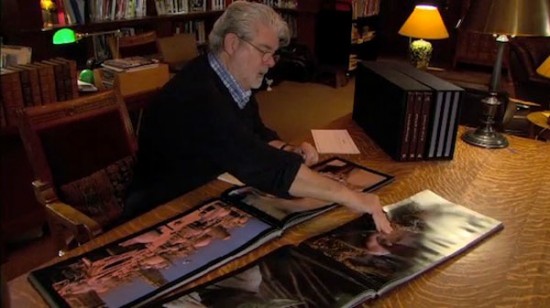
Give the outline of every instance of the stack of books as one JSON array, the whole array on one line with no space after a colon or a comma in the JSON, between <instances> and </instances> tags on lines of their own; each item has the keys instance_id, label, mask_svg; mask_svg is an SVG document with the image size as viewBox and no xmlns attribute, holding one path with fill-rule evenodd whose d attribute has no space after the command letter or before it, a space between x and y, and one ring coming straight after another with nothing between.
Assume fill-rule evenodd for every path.
<instances>
[{"instance_id":1,"label":"stack of books","mask_svg":"<svg viewBox=\"0 0 550 308\"><path fill-rule=\"evenodd\" d=\"M464 89L411 66L407 64L365 61L358 65L353 112L353 118L378 145L396 161L411 161L427 159L452 159L454 155L454 150L460 114L461 105Z\"/></svg>"},{"instance_id":2,"label":"stack of books","mask_svg":"<svg viewBox=\"0 0 550 308\"><path fill-rule=\"evenodd\" d=\"M0 127L17 126L17 110L25 107L38 106L73 99L79 97L77 81L77 70L75 61L62 58L54 58L48 60L26 64L11 65L6 68L2 68L0 72L0 87L1 91L0 118Z\"/></svg>"},{"instance_id":3,"label":"stack of books","mask_svg":"<svg viewBox=\"0 0 550 308\"><path fill-rule=\"evenodd\" d=\"M150 59L145 57L139 56L135 56L133 57L129 57L117 59L110 59L105 61L100 65L102 66L101 71L102 76L101 80L104 87L108 89L114 87L115 79L117 74L122 73L126 73L139 71L146 70L159 67L160 63L155 59Z\"/></svg>"}]
</instances>

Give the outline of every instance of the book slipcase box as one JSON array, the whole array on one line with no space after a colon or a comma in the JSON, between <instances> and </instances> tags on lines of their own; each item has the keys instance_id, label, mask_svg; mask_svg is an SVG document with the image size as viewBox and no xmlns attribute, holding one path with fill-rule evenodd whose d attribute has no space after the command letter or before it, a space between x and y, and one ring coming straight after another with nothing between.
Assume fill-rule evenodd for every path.
<instances>
[{"instance_id":1,"label":"book slipcase box","mask_svg":"<svg viewBox=\"0 0 550 308\"><path fill-rule=\"evenodd\" d=\"M364 61L358 67L353 112L353 118L378 145L396 161L410 161L426 159L453 159L462 98L464 90L450 83L440 79L430 74L404 64Z\"/></svg>"},{"instance_id":2,"label":"book slipcase box","mask_svg":"<svg viewBox=\"0 0 550 308\"><path fill-rule=\"evenodd\" d=\"M94 75L95 85L100 89L104 89L110 87L114 87L118 88L123 96L131 95L143 92L154 90L162 87L170 78L168 66L167 64L159 63L158 66L135 71L121 72L109 72L109 77L106 76L106 71L103 69L94 69ZM110 78L113 80L106 80Z\"/></svg>"}]
</instances>

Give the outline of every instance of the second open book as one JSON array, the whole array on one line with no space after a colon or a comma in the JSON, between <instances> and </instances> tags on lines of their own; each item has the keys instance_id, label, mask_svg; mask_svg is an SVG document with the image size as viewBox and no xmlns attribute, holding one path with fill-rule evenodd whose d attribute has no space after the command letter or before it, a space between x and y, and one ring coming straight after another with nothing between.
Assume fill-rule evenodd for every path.
<instances>
[{"instance_id":1,"label":"second open book","mask_svg":"<svg viewBox=\"0 0 550 308\"><path fill-rule=\"evenodd\" d=\"M153 300L246 253L281 234L286 228L323 213L336 206L319 200L304 198L281 199L249 187L236 187L225 192L220 198L209 200L185 213L123 239L70 259L32 272L29 276L29 280L51 306L62 306L113 307L146 305ZM371 191L392 181L392 176L338 158L334 158L315 165L313 169L358 191Z\"/></svg>"}]
</instances>

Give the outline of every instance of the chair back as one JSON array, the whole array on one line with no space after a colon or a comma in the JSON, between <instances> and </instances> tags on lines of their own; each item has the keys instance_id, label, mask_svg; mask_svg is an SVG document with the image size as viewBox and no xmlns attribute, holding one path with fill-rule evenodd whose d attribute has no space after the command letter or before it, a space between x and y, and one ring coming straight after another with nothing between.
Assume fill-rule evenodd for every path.
<instances>
[{"instance_id":1,"label":"chair back","mask_svg":"<svg viewBox=\"0 0 550 308\"><path fill-rule=\"evenodd\" d=\"M169 65L172 71L177 71L186 63L199 55L199 53L196 41L195 36L191 34L183 33L168 37L157 38L157 48L163 61Z\"/></svg>"},{"instance_id":2,"label":"chair back","mask_svg":"<svg viewBox=\"0 0 550 308\"><path fill-rule=\"evenodd\" d=\"M157 37L155 30L146 32L130 36L123 36L118 39L118 44L110 44L115 48L111 48L111 53L115 59L135 56L154 55L158 54L156 43Z\"/></svg>"},{"instance_id":3,"label":"chair back","mask_svg":"<svg viewBox=\"0 0 550 308\"><path fill-rule=\"evenodd\" d=\"M66 203L97 223L103 228L109 226L117 221L122 211L122 202L126 187L131 179L133 162L137 149L137 143L128 112L121 95L113 90L54 104L24 108L18 111L19 119L19 129L28 159L33 170L35 191L39 202L46 206L47 210L52 211L51 204L57 202ZM65 217L65 213L48 213L58 218ZM78 219L67 219L69 225ZM86 238L80 237L75 233L75 238Z\"/></svg>"}]
</instances>

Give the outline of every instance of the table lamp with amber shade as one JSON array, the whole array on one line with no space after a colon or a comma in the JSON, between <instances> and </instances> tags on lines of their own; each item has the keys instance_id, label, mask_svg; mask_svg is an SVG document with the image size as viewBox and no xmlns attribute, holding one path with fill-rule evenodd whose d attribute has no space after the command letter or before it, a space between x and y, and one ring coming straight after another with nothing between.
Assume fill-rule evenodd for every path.
<instances>
[{"instance_id":1,"label":"table lamp with amber shade","mask_svg":"<svg viewBox=\"0 0 550 308\"><path fill-rule=\"evenodd\" d=\"M486 148L503 148L508 146L508 140L493 128L497 108L501 103L497 97L500 85L501 70L505 44L509 41L509 37L520 36L550 36L550 0L478 0L472 1L461 27L469 31L495 35L497 44L497 55L493 69L489 89L489 97L483 100L484 106L481 118L481 127L463 134L462 138L466 143Z\"/></svg>"},{"instance_id":2,"label":"table lamp with amber shade","mask_svg":"<svg viewBox=\"0 0 550 308\"><path fill-rule=\"evenodd\" d=\"M424 69L428 67L432 52L432 44L424 39L444 39L449 37L449 35L437 7L430 5L416 5L412 13L411 14L402 26L398 33L401 35L419 39L411 42L409 48L409 56L411 61L417 68Z\"/></svg>"}]
</instances>

